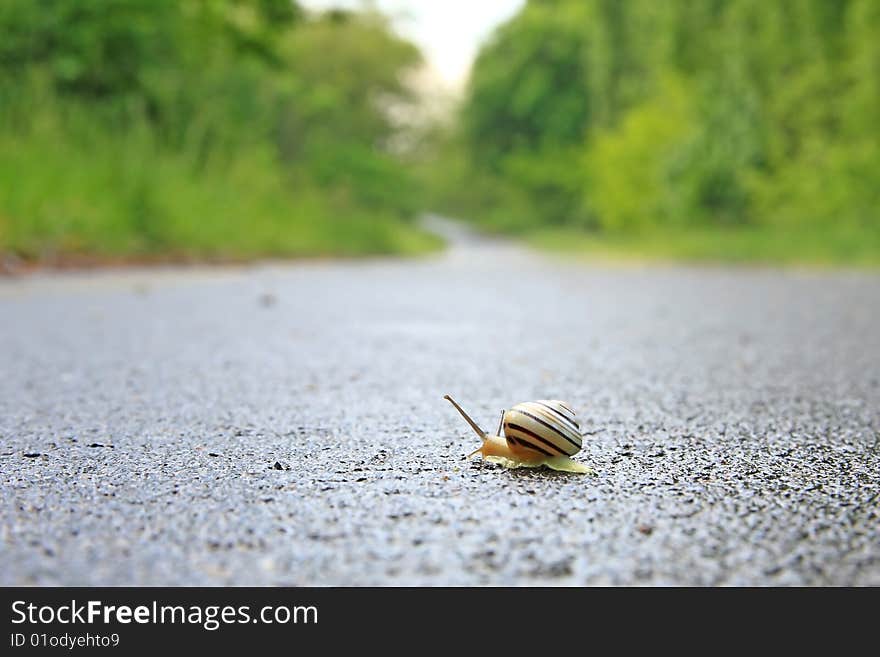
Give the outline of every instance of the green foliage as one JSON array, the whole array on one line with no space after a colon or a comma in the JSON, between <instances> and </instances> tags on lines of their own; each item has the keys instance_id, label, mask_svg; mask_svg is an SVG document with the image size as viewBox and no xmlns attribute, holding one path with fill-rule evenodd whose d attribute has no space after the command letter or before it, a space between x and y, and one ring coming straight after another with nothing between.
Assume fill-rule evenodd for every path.
<instances>
[{"instance_id":1,"label":"green foliage","mask_svg":"<svg viewBox=\"0 0 880 657\"><path fill-rule=\"evenodd\" d=\"M384 18L374 12L307 14L287 0L3 0L0 4L0 250L12 250L29 259L60 253L241 256L417 252L437 245L410 224L422 204L419 185L391 144L398 131L392 112L413 100L402 75L420 60L416 48L393 33Z\"/></svg>"},{"instance_id":2,"label":"green foliage","mask_svg":"<svg viewBox=\"0 0 880 657\"><path fill-rule=\"evenodd\" d=\"M586 187L583 202L593 207L600 227L607 231L634 231L653 224L668 225L682 220L681 209L683 202L672 193L671 178L682 175L678 149L681 144L693 144L696 140L690 115L687 93L683 87L670 81L665 91L627 114L616 128L597 135L588 157L584 156L585 166L590 172L590 184Z\"/></svg>"},{"instance_id":3,"label":"green foliage","mask_svg":"<svg viewBox=\"0 0 880 657\"><path fill-rule=\"evenodd\" d=\"M586 66L585 43L577 22L571 20L571 11L562 11L553 3L531 3L514 19L502 27L480 53L474 68L469 99L463 113L463 126L475 158L489 166L496 166L498 159L522 149L530 151L561 143L577 142L583 135L591 111Z\"/></svg>"},{"instance_id":4,"label":"green foliage","mask_svg":"<svg viewBox=\"0 0 880 657\"><path fill-rule=\"evenodd\" d=\"M27 259L39 259L83 255L158 257L206 257L232 259L265 256L357 255L383 253L418 253L438 247L437 241L391 213L354 203L346 194L332 194L317 184L291 185L270 144L258 144L228 162L207 164L194 169L193 154L169 150L160 143L148 124L132 127L123 138L87 124L92 114L76 111L59 126L55 112L50 109L27 135L0 134L0 181L10 181L0 185L0 244ZM81 125L72 138L71 121Z\"/></svg>"},{"instance_id":5,"label":"green foliage","mask_svg":"<svg viewBox=\"0 0 880 657\"><path fill-rule=\"evenodd\" d=\"M637 233L590 233L573 229L536 229L529 233L528 241L535 246L564 255L618 263L652 261L666 262L679 260L712 263L806 264L812 266L829 266L838 265L874 267L880 266L880 234L846 227L823 225L813 229L793 231L775 226L711 227L700 226L663 228L653 227Z\"/></svg>"},{"instance_id":6,"label":"green foliage","mask_svg":"<svg viewBox=\"0 0 880 657\"><path fill-rule=\"evenodd\" d=\"M591 231L599 239L633 245L643 240L666 244L669 251L684 254L725 242L770 255L775 249L760 249L758 235L810 255L824 243L835 258L845 259L850 250L841 245L856 243L859 234L866 248L876 248L879 240L880 123L880 0L590 0L531 0L508 24L501 26L480 53L460 115L463 130L441 148L444 158L454 157L461 186L467 185L469 196L435 193L436 202L493 228L506 227L497 216L517 217L509 224L518 231L556 226L564 233L575 229ZM713 231L724 240L686 239L686 235L711 235ZM675 250L668 235L694 247ZM804 239L801 231L810 231L822 238ZM457 185L446 179L443 189L455 191Z\"/></svg>"}]
</instances>

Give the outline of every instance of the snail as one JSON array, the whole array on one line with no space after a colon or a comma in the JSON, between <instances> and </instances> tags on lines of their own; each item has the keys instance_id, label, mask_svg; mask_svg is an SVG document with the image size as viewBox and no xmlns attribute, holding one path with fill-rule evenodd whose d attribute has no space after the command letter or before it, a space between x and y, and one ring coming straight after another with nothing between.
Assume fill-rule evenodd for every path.
<instances>
[{"instance_id":1,"label":"snail","mask_svg":"<svg viewBox=\"0 0 880 657\"><path fill-rule=\"evenodd\" d=\"M482 440L482 446L465 457L469 458L479 453L486 460L498 463L508 468L547 466L555 470L578 473L595 473L590 467L569 458L582 449L582 435L574 412L566 403L556 400L539 400L521 403L503 411L498 429L494 435L484 432L450 396L446 394L445 398L453 405Z\"/></svg>"}]
</instances>

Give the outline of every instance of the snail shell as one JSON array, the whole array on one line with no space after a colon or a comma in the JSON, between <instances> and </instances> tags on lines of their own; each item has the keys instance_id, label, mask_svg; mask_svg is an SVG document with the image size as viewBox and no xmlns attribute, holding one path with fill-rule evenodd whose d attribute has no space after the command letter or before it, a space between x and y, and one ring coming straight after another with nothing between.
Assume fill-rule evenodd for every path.
<instances>
[{"instance_id":1,"label":"snail shell","mask_svg":"<svg viewBox=\"0 0 880 657\"><path fill-rule=\"evenodd\" d=\"M482 440L482 446L467 456L472 456L478 453L485 459L511 468L520 467L533 467L545 465L553 469L569 472L592 473L590 468L569 458L582 449L582 436L574 411L564 402L557 400L542 400L520 403L503 412L496 435L482 430L450 396L444 396L458 411Z\"/></svg>"},{"instance_id":2,"label":"snail shell","mask_svg":"<svg viewBox=\"0 0 880 657\"><path fill-rule=\"evenodd\" d=\"M572 456L582 449L582 437L575 413L566 403L558 400L537 400L518 404L504 412L502 422L504 436L512 451L516 452L526 450L537 452L547 457L558 456Z\"/></svg>"}]
</instances>

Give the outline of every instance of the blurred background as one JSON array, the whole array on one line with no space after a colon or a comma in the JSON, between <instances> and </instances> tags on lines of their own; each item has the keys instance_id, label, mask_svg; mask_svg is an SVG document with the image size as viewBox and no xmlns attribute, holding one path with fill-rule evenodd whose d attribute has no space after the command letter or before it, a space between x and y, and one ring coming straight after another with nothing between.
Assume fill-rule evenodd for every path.
<instances>
[{"instance_id":1,"label":"blurred background","mask_svg":"<svg viewBox=\"0 0 880 657\"><path fill-rule=\"evenodd\" d=\"M426 253L443 245L417 221L427 212L441 213L545 248L600 256L866 265L880 263L880 0L483 0L479 2L271 0L0 0L0 268L66 264Z\"/></svg>"}]
</instances>

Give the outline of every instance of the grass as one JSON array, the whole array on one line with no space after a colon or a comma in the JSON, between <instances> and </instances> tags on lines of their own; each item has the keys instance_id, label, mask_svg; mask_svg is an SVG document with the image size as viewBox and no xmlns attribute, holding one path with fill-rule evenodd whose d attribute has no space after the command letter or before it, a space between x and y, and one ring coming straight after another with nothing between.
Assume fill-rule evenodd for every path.
<instances>
[{"instance_id":1,"label":"grass","mask_svg":"<svg viewBox=\"0 0 880 657\"><path fill-rule=\"evenodd\" d=\"M356 202L345 189L322 186L278 165L267 147L253 146L224 159L194 166L191 154L160 149L148 130L135 130L111 136L99 127L65 131L51 121L34 120L27 130L0 130L0 254L11 253L31 262L88 261L214 260L237 261L266 258L381 255L386 254L418 255L441 248L441 240L400 217L401 212ZM525 241L539 248L596 260L716 262L871 267L880 265L880 229L854 228L843 224L811 229L774 226L723 228L695 227L599 234L573 229L525 228Z\"/></svg>"},{"instance_id":2,"label":"grass","mask_svg":"<svg viewBox=\"0 0 880 657\"><path fill-rule=\"evenodd\" d=\"M595 260L614 261L680 261L684 262L827 266L874 267L880 265L880 232L842 228L809 230L805 228L797 230L778 227L739 227L735 228L689 228L631 234L603 235L568 229L540 229L527 233L526 241L533 246L546 250Z\"/></svg>"},{"instance_id":3,"label":"grass","mask_svg":"<svg viewBox=\"0 0 880 657\"><path fill-rule=\"evenodd\" d=\"M97 129L75 138L48 123L17 133L10 130L0 131L0 253L13 253L27 261L48 261L85 256L99 260L204 259L237 260L272 257L356 256L386 254L420 254L440 248L441 241L388 210L366 208L347 197L343 191L327 189L284 172L266 151L256 147L223 162L194 167L188 154L162 151L148 133L135 131L111 138Z\"/></svg>"}]
</instances>

